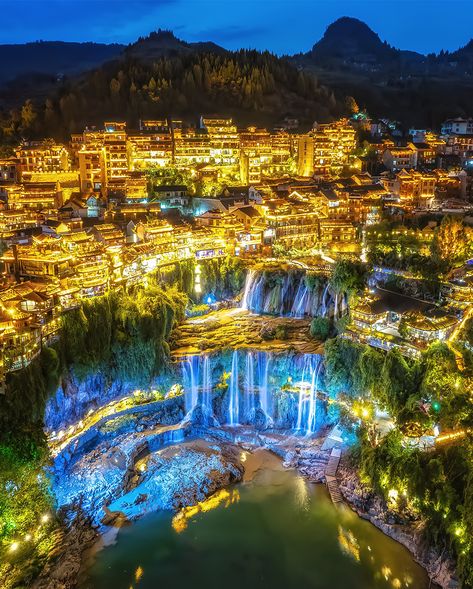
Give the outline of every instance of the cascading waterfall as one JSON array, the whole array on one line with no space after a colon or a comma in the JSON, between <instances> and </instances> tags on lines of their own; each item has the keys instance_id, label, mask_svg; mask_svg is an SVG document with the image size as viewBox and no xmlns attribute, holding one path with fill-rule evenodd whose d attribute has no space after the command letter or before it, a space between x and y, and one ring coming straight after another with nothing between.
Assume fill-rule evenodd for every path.
<instances>
[{"instance_id":1,"label":"cascading waterfall","mask_svg":"<svg viewBox=\"0 0 473 589\"><path fill-rule=\"evenodd\" d=\"M257 359L257 368L259 392L260 404L261 408L268 418L272 413L272 409L269 391L268 388L268 379L269 367L271 358L270 354L263 352L258 352Z\"/></svg>"},{"instance_id":2,"label":"cascading waterfall","mask_svg":"<svg viewBox=\"0 0 473 589\"><path fill-rule=\"evenodd\" d=\"M253 352L249 351L246 355L246 362L244 386L244 396L245 402L246 418L250 421L254 419L256 408L256 399L254 383L254 359Z\"/></svg>"},{"instance_id":3,"label":"cascading waterfall","mask_svg":"<svg viewBox=\"0 0 473 589\"><path fill-rule=\"evenodd\" d=\"M327 316L327 308L326 299L329 287L329 283L327 281L327 283L324 290L322 295L321 314L322 318Z\"/></svg>"},{"instance_id":4,"label":"cascading waterfall","mask_svg":"<svg viewBox=\"0 0 473 589\"><path fill-rule=\"evenodd\" d=\"M310 294L308 286L306 284L304 279L300 281L294 300L290 314L290 316L297 318L303 318L306 313L308 300L310 299Z\"/></svg>"},{"instance_id":5,"label":"cascading waterfall","mask_svg":"<svg viewBox=\"0 0 473 589\"><path fill-rule=\"evenodd\" d=\"M316 425L316 413L318 384L319 374L323 363L321 356L308 354L304 354L301 378L299 385L299 396L296 429L310 435L314 433Z\"/></svg>"},{"instance_id":6,"label":"cascading waterfall","mask_svg":"<svg viewBox=\"0 0 473 589\"><path fill-rule=\"evenodd\" d=\"M188 415L193 411L198 402L200 360L199 356L192 356L187 358L185 362L182 363L183 377L183 381L185 393L185 410Z\"/></svg>"},{"instance_id":7,"label":"cascading waterfall","mask_svg":"<svg viewBox=\"0 0 473 589\"><path fill-rule=\"evenodd\" d=\"M192 413L196 406L200 404L206 416L213 416L212 395L212 377L211 362L208 354L201 357L196 355L187 358L182 364L183 378L183 384L185 392L185 401L186 421L192 417Z\"/></svg>"},{"instance_id":8,"label":"cascading waterfall","mask_svg":"<svg viewBox=\"0 0 473 589\"><path fill-rule=\"evenodd\" d=\"M312 374L311 388L309 402L309 410L306 434L310 435L314 433L316 428L316 419L317 415L316 411L317 407L317 401L318 383L320 371L323 364L322 360L319 356L317 364L315 369Z\"/></svg>"},{"instance_id":9,"label":"cascading waterfall","mask_svg":"<svg viewBox=\"0 0 473 589\"><path fill-rule=\"evenodd\" d=\"M237 425L239 422L239 368L238 364L239 362L238 351L234 349L232 360L231 372L229 390L229 400L228 421L229 425Z\"/></svg>"},{"instance_id":10,"label":"cascading waterfall","mask_svg":"<svg viewBox=\"0 0 473 589\"><path fill-rule=\"evenodd\" d=\"M241 308L245 310L249 310L249 298L252 293L252 289L254 281L256 274L254 270L249 270L245 280L245 284L243 296L240 304Z\"/></svg>"},{"instance_id":11,"label":"cascading waterfall","mask_svg":"<svg viewBox=\"0 0 473 589\"><path fill-rule=\"evenodd\" d=\"M311 317L316 315L326 317L330 314L333 306L335 307L334 314L337 319L344 311L344 295L340 293L332 293L327 278L321 294L318 288L311 288L307 281L307 274L304 270L275 271L260 269L251 269L247 273L243 295L240 306L244 309L257 313L261 313L298 318Z\"/></svg>"},{"instance_id":12,"label":"cascading waterfall","mask_svg":"<svg viewBox=\"0 0 473 589\"><path fill-rule=\"evenodd\" d=\"M209 357L206 354L203 359L203 366L202 389L201 402L204 412L208 415L213 415L212 400L212 379L211 366Z\"/></svg>"}]
</instances>

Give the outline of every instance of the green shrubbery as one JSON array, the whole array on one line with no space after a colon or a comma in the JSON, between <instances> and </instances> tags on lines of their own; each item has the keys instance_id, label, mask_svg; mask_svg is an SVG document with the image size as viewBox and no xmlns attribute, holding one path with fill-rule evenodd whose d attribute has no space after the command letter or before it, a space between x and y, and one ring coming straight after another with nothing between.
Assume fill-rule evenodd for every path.
<instances>
[{"instance_id":1,"label":"green shrubbery","mask_svg":"<svg viewBox=\"0 0 473 589\"><path fill-rule=\"evenodd\" d=\"M244 262L239 258L229 256L222 258L218 258L206 260L199 263L201 270L202 297L212 294L219 300L236 296L242 289L244 284L246 272ZM196 295L191 295L194 299Z\"/></svg>"},{"instance_id":2,"label":"green shrubbery","mask_svg":"<svg viewBox=\"0 0 473 589\"><path fill-rule=\"evenodd\" d=\"M85 301L81 307L65 314L62 319L61 350L65 365L71 367L80 379L100 370L112 379L117 378L131 380L139 384L147 384L164 366L169 353L168 338L175 322L183 319L187 299L182 293L173 288L163 288L150 279L148 286L136 286L128 292L114 292Z\"/></svg>"},{"instance_id":3,"label":"green shrubbery","mask_svg":"<svg viewBox=\"0 0 473 589\"><path fill-rule=\"evenodd\" d=\"M362 479L391 502L393 492L400 512L406 514L411 510L426 520L426 538L441 549L451 550L458 558L464 588L473 586L473 557L471 553L471 540L473 529L473 474L471 444L467 439L462 444L424 453L403 443L402 431L415 431L420 433L438 423L443 431L453 428L471 428L473 424L473 412L468 394L469 378L459 371L453 353L447 345L442 343L434 343L417 359L406 359L397 349L386 353L343 338L336 338L326 342L326 382L330 384L332 392L342 393L359 403L358 397L375 402L390 413L397 426L377 445L369 429L361 428L357 458Z\"/></svg>"},{"instance_id":4,"label":"green shrubbery","mask_svg":"<svg viewBox=\"0 0 473 589\"><path fill-rule=\"evenodd\" d=\"M323 341L327 340L332 331L333 327L332 323L330 319L326 317L316 317L312 319L310 326L310 334L312 338Z\"/></svg>"},{"instance_id":5,"label":"green shrubbery","mask_svg":"<svg viewBox=\"0 0 473 589\"><path fill-rule=\"evenodd\" d=\"M471 445L467 443L463 445L453 446L427 453L404 445L400 433L394 429L376 447L371 444L365 431L361 430L359 456L361 478L383 496L388 503L405 515L411 511L425 520L424 532L426 540L436 546L441 552L448 551L458 559L460 577L464 588L471 588L473 584L473 561L472 546L473 518L473 477Z\"/></svg>"}]
</instances>

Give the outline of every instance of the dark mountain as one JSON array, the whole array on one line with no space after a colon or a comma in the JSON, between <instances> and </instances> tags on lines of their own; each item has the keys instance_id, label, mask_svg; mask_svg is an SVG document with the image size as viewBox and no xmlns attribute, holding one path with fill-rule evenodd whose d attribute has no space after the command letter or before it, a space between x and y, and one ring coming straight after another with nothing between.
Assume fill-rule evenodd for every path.
<instances>
[{"instance_id":1,"label":"dark mountain","mask_svg":"<svg viewBox=\"0 0 473 589\"><path fill-rule=\"evenodd\" d=\"M153 32L148 36L140 39L126 48L124 54L129 58L134 58L142 60L153 60L164 57L171 57L185 53L205 53L224 54L228 52L225 49L212 42L208 42L188 43L179 39L170 31L162 30L158 30L157 32Z\"/></svg>"},{"instance_id":2,"label":"dark mountain","mask_svg":"<svg viewBox=\"0 0 473 589\"><path fill-rule=\"evenodd\" d=\"M424 56L418 53L394 48L384 41L364 23L356 19L343 17L329 26L321 40L307 53L294 56L289 60L300 68L313 73L325 85L333 89L337 97L352 96L361 108L366 108L372 115L394 118L410 125L438 127L446 117L472 115L471 97L473 90L473 41L458 51L451 53L442 51L437 55Z\"/></svg>"},{"instance_id":3,"label":"dark mountain","mask_svg":"<svg viewBox=\"0 0 473 589\"><path fill-rule=\"evenodd\" d=\"M32 43L0 45L0 61L2 65L0 72L0 84L7 82L24 75L39 74L56 76L76 74L96 67L120 54L124 50L124 45L112 44L57 42L49 42L40 41Z\"/></svg>"},{"instance_id":4,"label":"dark mountain","mask_svg":"<svg viewBox=\"0 0 473 589\"><path fill-rule=\"evenodd\" d=\"M463 68L471 73L473 70L473 38L468 44L456 51L452 53L445 53L438 58L448 61L451 67L455 67L461 69Z\"/></svg>"},{"instance_id":5,"label":"dark mountain","mask_svg":"<svg viewBox=\"0 0 473 589\"><path fill-rule=\"evenodd\" d=\"M363 22L353 18L343 17L331 24L327 29L322 39L314 45L307 57L315 63L324 63L338 60L344 63L365 63L380 64L399 59L400 51L389 46L386 42L382 42L378 35L374 32Z\"/></svg>"},{"instance_id":6,"label":"dark mountain","mask_svg":"<svg viewBox=\"0 0 473 589\"><path fill-rule=\"evenodd\" d=\"M60 82L53 80L47 93L47 80L40 86L29 89L23 85L17 92L18 84L12 85L0 94L4 104L9 101L0 124L4 138L51 136L64 139L72 132L79 132L87 125L100 125L107 119L126 119L131 126L135 126L140 118L150 118L176 116L195 121L201 113L217 113L234 117L239 124L253 123L270 126L287 116L296 117L309 128L315 120L324 121L345 113L344 101L337 101L331 91L320 84L311 73L301 71L284 59L267 52L243 50L227 51L211 43L185 43L166 31L159 31L130 45L117 57L88 72L66 78Z\"/></svg>"}]
</instances>

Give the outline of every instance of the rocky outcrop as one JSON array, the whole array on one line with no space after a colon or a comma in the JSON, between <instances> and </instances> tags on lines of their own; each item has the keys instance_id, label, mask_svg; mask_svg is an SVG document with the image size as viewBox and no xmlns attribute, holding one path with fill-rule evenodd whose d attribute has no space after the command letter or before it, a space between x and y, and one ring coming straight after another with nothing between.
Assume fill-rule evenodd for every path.
<instances>
[{"instance_id":1,"label":"rocky outcrop","mask_svg":"<svg viewBox=\"0 0 473 589\"><path fill-rule=\"evenodd\" d=\"M63 379L55 394L48 400L44 418L45 428L50 431L57 431L66 429L69 425L82 419L89 411L102 406L111 401L131 394L136 387L131 383L118 380L109 383L102 373L98 373L80 380L70 372Z\"/></svg>"},{"instance_id":2,"label":"rocky outcrop","mask_svg":"<svg viewBox=\"0 0 473 589\"><path fill-rule=\"evenodd\" d=\"M456 577L455 563L448 554L440 553L431 546L426 545L423 539L424 523L418 520L402 520L399 515L389 510L385 502L368 488L362 484L356 472L348 465L346 461L342 461L337 473L340 491L345 499L360 517L368 520L385 534L405 546L420 565L425 568L432 581L443 589L456 589L460 587L459 583Z\"/></svg>"},{"instance_id":3,"label":"rocky outcrop","mask_svg":"<svg viewBox=\"0 0 473 589\"><path fill-rule=\"evenodd\" d=\"M118 511L124 514L128 519L133 520L160 509L169 509L176 510L199 503L220 489L240 480L244 472L239 450L232 445L224 443L206 442L202 440L197 440L167 447L149 455L139 466L139 473L130 480L125 493L108 506L112 512Z\"/></svg>"},{"instance_id":4,"label":"rocky outcrop","mask_svg":"<svg viewBox=\"0 0 473 589\"><path fill-rule=\"evenodd\" d=\"M82 511L77 509L74 514L68 514L72 520L70 524L66 525L61 536L61 540L51 554L46 565L39 576L32 585L32 589L72 589L76 587L85 552L90 549L97 541L100 536L90 520Z\"/></svg>"}]
</instances>

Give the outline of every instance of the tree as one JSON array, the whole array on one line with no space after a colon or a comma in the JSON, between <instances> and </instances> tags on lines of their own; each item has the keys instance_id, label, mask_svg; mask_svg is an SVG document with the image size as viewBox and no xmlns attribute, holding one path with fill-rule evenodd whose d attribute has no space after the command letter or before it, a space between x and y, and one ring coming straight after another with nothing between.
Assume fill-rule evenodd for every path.
<instances>
[{"instance_id":1,"label":"tree","mask_svg":"<svg viewBox=\"0 0 473 589\"><path fill-rule=\"evenodd\" d=\"M355 114L359 112L359 107L355 99L351 96L347 96L345 100L345 105L349 113Z\"/></svg>"},{"instance_id":2,"label":"tree","mask_svg":"<svg viewBox=\"0 0 473 589\"><path fill-rule=\"evenodd\" d=\"M312 319L310 327L310 333L311 337L318 340L325 341L329 337L331 329L331 322L329 318L323 317L316 317Z\"/></svg>"},{"instance_id":3,"label":"tree","mask_svg":"<svg viewBox=\"0 0 473 589\"><path fill-rule=\"evenodd\" d=\"M34 124L37 119L37 113L34 105L31 100L27 100L23 106L21 110L21 125L22 129L27 131L32 129Z\"/></svg>"},{"instance_id":4,"label":"tree","mask_svg":"<svg viewBox=\"0 0 473 589\"><path fill-rule=\"evenodd\" d=\"M461 219L451 216L444 216L432 243L432 255L447 263L451 266L456 262L464 261L467 254L467 237L464 225Z\"/></svg>"},{"instance_id":5,"label":"tree","mask_svg":"<svg viewBox=\"0 0 473 589\"><path fill-rule=\"evenodd\" d=\"M347 293L352 295L364 289L368 275L368 269L367 265L357 261L341 260L334 265L330 279L330 284L337 293Z\"/></svg>"}]
</instances>

